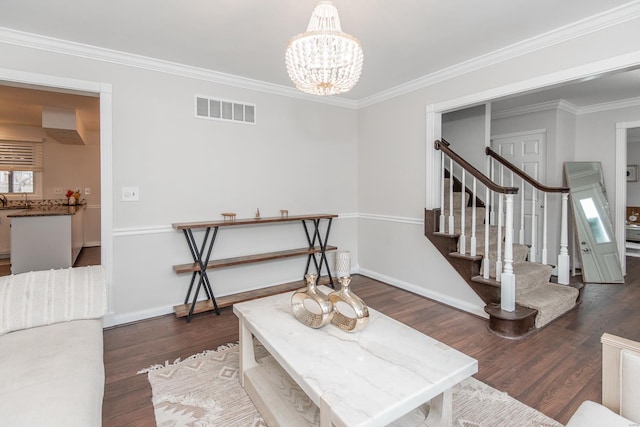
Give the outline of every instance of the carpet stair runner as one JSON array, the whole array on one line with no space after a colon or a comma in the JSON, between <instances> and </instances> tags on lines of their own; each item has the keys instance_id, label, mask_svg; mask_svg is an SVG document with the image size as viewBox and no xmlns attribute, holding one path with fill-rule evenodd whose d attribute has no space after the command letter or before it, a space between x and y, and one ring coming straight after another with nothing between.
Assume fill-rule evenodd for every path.
<instances>
[{"instance_id":1,"label":"carpet stair runner","mask_svg":"<svg viewBox=\"0 0 640 427\"><path fill-rule=\"evenodd\" d=\"M489 226L489 251L488 255L490 268L489 279L485 279L482 274L482 259L485 255L484 228L485 207L476 207L476 257L470 257L472 208L465 208L465 256L453 251L459 251L461 228L461 192L454 192L454 234L439 233L429 226L437 223L433 210L425 215L425 233L436 245L455 267L465 260L475 265L471 270L471 277L466 277L469 271L465 269L457 269L460 273L487 305L485 309L490 315L490 328L497 334L513 338L526 335L536 329L540 329L576 306L579 299L579 290L573 286L560 285L551 282L552 266L527 261L529 246L513 243L513 267L515 276L516 296L516 313L503 312L500 308L500 282L496 281L495 267L498 243L498 226ZM450 242L443 251L442 239L455 239L455 247ZM445 211L447 216L449 204L448 197L445 197ZM518 326L504 325L512 321L521 324ZM501 248L502 259L504 263L504 242ZM448 189L448 178L445 182L445 189ZM466 201L470 197L467 192ZM446 216L445 223L450 219Z\"/></svg>"}]
</instances>

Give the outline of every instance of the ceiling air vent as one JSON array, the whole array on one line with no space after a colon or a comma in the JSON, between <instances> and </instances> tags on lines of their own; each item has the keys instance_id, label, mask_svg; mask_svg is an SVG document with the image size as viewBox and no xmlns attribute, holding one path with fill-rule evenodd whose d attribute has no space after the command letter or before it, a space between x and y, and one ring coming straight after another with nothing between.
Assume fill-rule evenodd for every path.
<instances>
[{"instance_id":1,"label":"ceiling air vent","mask_svg":"<svg viewBox=\"0 0 640 427\"><path fill-rule=\"evenodd\" d=\"M236 122L238 123L255 124L256 120L256 106L253 104L248 104L235 101L207 97L195 95L195 116L201 118Z\"/></svg>"}]
</instances>

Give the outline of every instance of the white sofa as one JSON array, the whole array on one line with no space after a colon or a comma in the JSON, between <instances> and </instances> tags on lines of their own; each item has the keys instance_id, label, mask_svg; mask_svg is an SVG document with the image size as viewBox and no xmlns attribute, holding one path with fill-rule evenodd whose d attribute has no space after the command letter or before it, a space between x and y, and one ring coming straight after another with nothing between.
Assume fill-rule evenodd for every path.
<instances>
[{"instance_id":1,"label":"white sofa","mask_svg":"<svg viewBox=\"0 0 640 427\"><path fill-rule=\"evenodd\" d=\"M569 421L566 427L586 427L590 426L627 427L640 425L640 343L605 333L601 339L603 349L602 354L603 363L602 372L602 404L589 401L584 401Z\"/></svg>"},{"instance_id":2,"label":"white sofa","mask_svg":"<svg viewBox=\"0 0 640 427\"><path fill-rule=\"evenodd\" d=\"M102 318L106 311L105 275L102 266L92 266L59 270L39 271L0 277L0 425L16 427L26 426L53 427L79 427L102 426L102 403L104 391L103 336Z\"/></svg>"}]
</instances>

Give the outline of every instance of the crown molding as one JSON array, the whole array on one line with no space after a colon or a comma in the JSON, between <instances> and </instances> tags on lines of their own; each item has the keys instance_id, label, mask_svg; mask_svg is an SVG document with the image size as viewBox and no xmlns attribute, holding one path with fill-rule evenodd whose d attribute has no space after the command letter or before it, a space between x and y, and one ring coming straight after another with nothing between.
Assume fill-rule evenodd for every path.
<instances>
[{"instance_id":1,"label":"crown molding","mask_svg":"<svg viewBox=\"0 0 640 427\"><path fill-rule=\"evenodd\" d=\"M630 99L619 100L603 103L595 104L587 106L577 106L565 100L558 100L528 105L514 108L492 113L492 119L498 119L533 113L542 111L558 109L574 115L579 115L595 113L612 110L640 106L640 97L628 98Z\"/></svg>"},{"instance_id":2,"label":"crown molding","mask_svg":"<svg viewBox=\"0 0 640 427\"><path fill-rule=\"evenodd\" d=\"M579 113L579 107L571 103L564 100L555 100L553 101L545 102L519 107L517 107L501 111L492 111L492 119L499 119L538 112L559 109L575 115Z\"/></svg>"},{"instance_id":3,"label":"crown molding","mask_svg":"<svg viewBox=\"0 0 640 427\"><path fill-rule=\"evenodd\" d=\"M640 18L640 1L636 0L598 14L513 44L498 50L471 59L405 83L362 99L358 101L358 108L366 107L400 95L408 93L493 65L564 42L635 19Z\"/></svg>"},{"instance_id":4,"label":"crown molding","mask_svg":"<svg viewBox=\"0 0 640 427\"><path fill-rule=\"evenodd\" d=\"M338 97L321 97L310 95L289 87L224 73L148 57L45 36L0 27L0 42L13 45L52 52L105 62L153 71L246 89L342 107L356 109L358 102Z\"/></svg>"},{"instance_id":5,"label":"crown molding","mask_svg":"<svg viewBox=\"0 0 640 427\"><path fill-rule=\"evenodd\" d=\"M597 104L592 105L583 107L579 107L579 110L577 114L581 115L583 114L587 114L624 108L635 107L640 106L640 97L632 98Z\"/></svg>"}]
</instances>

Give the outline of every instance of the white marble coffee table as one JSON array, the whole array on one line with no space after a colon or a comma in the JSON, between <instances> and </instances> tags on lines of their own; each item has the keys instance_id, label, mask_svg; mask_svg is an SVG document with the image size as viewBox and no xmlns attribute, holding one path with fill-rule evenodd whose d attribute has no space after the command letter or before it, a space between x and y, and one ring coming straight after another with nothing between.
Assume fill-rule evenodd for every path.
<instances>
[{"instance_id":1,"label":"white marble coffee table","mask_svg":"<svg viewBox=\"0 0 640 427\"><path fill-rule=\"evenodd\" d=\"M372 309L368 326L362 331L350 334L330 324L321 329L312 329L298 322L291 313L291 292L233 305L240 322L240 381L269 426L319 425L323 426L385 426L424 404L430 404L428 425L452 425L451 387L477 372L477 361L454 349ZM269 351L270 356L256 362L253 336ZM304 401L308 397L317 408L308 408ZM295 391L300 389L307 395L297 396Z\"/></svg>"}]
</instances>

